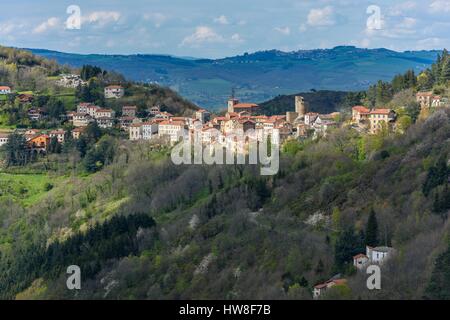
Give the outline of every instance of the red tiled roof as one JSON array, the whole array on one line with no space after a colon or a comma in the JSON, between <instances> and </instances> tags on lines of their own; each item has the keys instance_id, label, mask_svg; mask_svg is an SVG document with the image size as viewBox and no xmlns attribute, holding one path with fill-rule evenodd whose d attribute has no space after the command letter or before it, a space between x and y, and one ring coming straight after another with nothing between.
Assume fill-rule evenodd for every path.
<instances>
[{"instance_id":1,"label":"red tiled roof","mask_svg":"<svg viewBox=\"0 0 450 320\"><path fill-rule=\"evenodd\" d=\"M65 134L65 131L61 129L57 130L54 130L50 131L50 134Z\"/></svg>"},{"instance_id":2,"label":"red tiled roof","mask_svg":"<svg viewBox=\"0 0 450 320\"><path fill-rule=\"evenodd\" d=\"M418 96L424 96L424 97L428 96L432 96L433 94L433 92L431 91L427 91L429 92L419 92L415 95Z\"/></svg>"},{"instance_id":3,"label":"red tiled roof","mask_svg":"<svg viewBox=\"0 0 450 320\"><path fill-rule=\"evenodd\" d=\"M347 280L345 279L337 279L335 280L329 281L335 283L337 285L341 285L347 283Z\"/></svg>"},{"instance_id":4,"label":"red tiled roof","mask_svg":"<svg viewBox=\"0 0 450 320\"><path fill-rule=\"evenodd\" d=\"M173 125L184 126L184 122L182 121L172 121L167 120L163 121L159 124L160 126L163 125Z\"/></svg>"},{"instance_id":5,"label":"red tiled roof","mask_svg":"<svg viewBox=\"0 0 450 320\"><path fill-rule=\"evenodd\" d=\"M370 111L369 109L363 106L355 106L351 109L354 110L360 113L369 113Z\"/></svg>"},{"instance_id":6,"label":"red tiled roof","mask_svg":"<svg viewBox=\"0 0 450 320\"><path fill-rule=\"evenodd\" d=\"M360 253L361 254L358 254L354 256L353 255L353 259L354 259L365 258L363 257L367 258L368 257L364 254Z\"/></svg>"},{"instance_id":7,"label":"red tiled roof","mask_svg":"<svg viewBox=\"0 0 450 320\"><path fill-rule=\"evenodd\" d=\"M388 114L392 111L389 109L374 109L370 111L370 114Z\"/></svg>"},{"instance_id":8,"label":"red tiled roof","mask_svg":"<svg viewBox=\"0 0 450 320\"><path fill-rule=\"evenodd\" d=\"M0 90L10 90L12 89L8 86L0 86Z\"/></svg>"},{"instance_id":9,"label":"red tiled roof","mask_svg":"<svg viewBox=\"0 0 450 320\"><path fill-rule=\"evenodd\" d=\"M239 103L233 106L235 108L255 108L260 107L256 104L252 103Z\"/></svg>"},{"instance_id":10,"label":"red tiled roof","mask_svg":"<svg viewBox=\"0 0 450 320\"><path fill-rule=\"evenodd\" d=\"M314 288L319 289L321 289L327 287L327 283L321 283L316 285L315 284Z\"/></svg>"}]
</instances>

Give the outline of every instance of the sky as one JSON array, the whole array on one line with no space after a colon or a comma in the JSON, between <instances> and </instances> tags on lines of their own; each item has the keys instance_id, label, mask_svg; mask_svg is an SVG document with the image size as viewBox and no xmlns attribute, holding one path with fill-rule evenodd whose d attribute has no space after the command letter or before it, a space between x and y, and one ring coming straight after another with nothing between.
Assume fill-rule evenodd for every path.
<instances>
[{"instance_id":1,"label":"sky","mask_svg":"<svg viewBox=\"0 0 450 320\"><path fill-rule=\"evenodd\" d=\"M1 2L0 7L0 45L27 48L38 48L77 53L124 54L168 54L185 57L218 58L256 51L276 49L284 51L292 51L305 49L330 48L340 45L352 45L365 48L386 48L398 51L439 49L450 48L450 0L272 0L76 0L17 0Z\"/></svg>"}]
</instances>

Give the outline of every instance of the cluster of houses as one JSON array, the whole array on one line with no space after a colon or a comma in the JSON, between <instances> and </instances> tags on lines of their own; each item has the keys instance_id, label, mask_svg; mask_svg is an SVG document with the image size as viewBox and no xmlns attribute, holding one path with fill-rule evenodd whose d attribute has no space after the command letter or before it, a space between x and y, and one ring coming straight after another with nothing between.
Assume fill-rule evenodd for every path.
<instances>
[{"instance_id":1,"label":"cluster of houses","mask_svg":"<svg viewBox=\"0 0 450 320\"><path fill-rule=\"evenodd\" d=\"M396 252L393 248L386 246L380 246L374 247L366 246L366 252L358 254L353 257L353 266L359 271L363 271L370 265L381 265L389 259ZM315 285L313 289L313 298L317 299L329 289L336 285L342 285L346 284L347 280L342 278L338 275L325 282Z\"/></svg>"},{"instance_id":2,"label":"cluster of houses","mask_svg":"<svg viewBox=\"0 0 450 320\"><path fill-rule=\"evenodd\" d=\"M441 95L436 95L431 91L427 91L425 92L418 92L416 95L416 100L420 105L422 108L441 107L445 107L449 105L449 100L446 98L439 96Z\"/></svg>"},{"instance_id":3,"label":"cluster of houses","mask_svg":"<svg viewBox=\"0 0 450 320\"><path fill-rule=\"evenodd\" d=\"M91 103L80 103L75 111L66 113L65 117L75 128L71 134L76 140L90 123L96 122L100 128L104 129L117 127L129 134L129 139L133 141L163 138L173 145L187 135L200 137L202 144L212 146L218 145L228 146L235 143L240 137L252 137L258 141L271 137L273 143L280 144L288 138L302 138L324 136L330 128L337 127L340 113L321 114L314 112L308 112L303 96L295 96L295 111L289 111L284 115L262 115L259 105L254 103L242 103L232 95L227 104L227 110L225 114L218 116L214 116L208 111L203 109L197 110L192 117L179 117L160 110L159 106L154 106L146 110L147 117L143 118L138 117L137 106L123 106L121 116L117 118L114 110L97 106ZM373 134L386 126L394 126L397 116L394 110L379 108L370 109L363 106L353 106L351 124L356 128ZM447 100L430 92L420 92L415 96L422 107L439 107L449 105ZM59 85L66 87L76 87L87 84L77 75L69 74L63 74L58 81ZM104 95L106 99L118 99L123 97L125 93L124 87L120 85L111 85L104 88ZM32 121L38 121L45 117L44 109L32 108L28 110L28 118ZM22 94L18 96L21 102L31 102L33 98L32 94ZM0 86L0 94L6 95L12 92L11 88L6 86ZM5 143L6 137L0 137L0 145Z\"/></svg>"},{"instance_id":4,"label":"cluster of houses","mask_svg":"<svg viewBox=\"0 0 450 320\"><path fill-rule=\"evenodd\" d=\"M61 129L49 130L27 129L16 129L15 132L24 136L25 137L28 148L33 151L44 154L48 149L50 143L53 138L57 140L59 144L60 143L64 143L66 135L65 130ZM9 137L12 132L0 132L0 146L4 145L9 141Z\"/></svg>"},{"instance_id":5,"label":"cluster of houses","mask_svg":"<svg viewBox=\"0 0 450 320\"><path fill-rule=\"evenodd\" d=\"M80 76L81 75L71 74L61 74L58 81L56 82L58 86L59 86L67 88L76 88L80 86L84 86L87 85L87 82L83 80Z\"/></svg>"},{"instance_id":6,"label":"cluster of houses","mask_svg":"<svg viewBox=\"0 0 450 320\"><path fill-rule=\"evenodd\" d=\"M241 103L233 96L228 101L227 112L221 116L213 116L209 111L202 109L196 111L194 117L176 117L172 115L159 113L147 121L133 123L129 128L130 140L149 140L155 138L167 137L170 143L174 144L187 134L200 136L201 144L212 146L218 144L226 146L234 145L239 137L252 136L259 141L271 136L273 143L279 144L290 137L297 137L304 138L311 135L326 134L327 129L337 126L336 118L340 113L323 114L307 112L303 97L297 96L295 100L295 112L289 112L285 115L274 115L270 116L261 114L259 105L252 103Z\"/></svg>"}]
</instances>

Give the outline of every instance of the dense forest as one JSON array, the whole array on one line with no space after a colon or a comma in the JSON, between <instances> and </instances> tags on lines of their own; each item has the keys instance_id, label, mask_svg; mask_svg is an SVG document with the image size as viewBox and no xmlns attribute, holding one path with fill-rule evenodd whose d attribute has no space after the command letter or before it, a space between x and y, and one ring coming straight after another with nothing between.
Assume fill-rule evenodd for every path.
<instances>
[{"instance_id":1,"label":"dense forest","mask_svg":"<svg viewBox=\"0 0 450 320\"><path fill-rule=\"evenodd\" d=\"M0 175L0 297L12 299L312 299L312 286L338 274L349 280L345 286L328 292L323 299L448 299L450 290L449 235L448 211L450 207L449 168L450 110L443 108L422 112L414 99L415 92L422 89L419 80L427 70L417 76L408 72L385 86L404 81L403 89L393 93L386 105L394 106L406 121L401 131L383 130L373 136L360 133L349 126L343 126L318 139L288 140L281 149L280 170L275 176L261 176L257 165L174 165L170 158L170 148L146 141L133 143L90 127L89 149L67 148L31 163L12 165ZM353 268L352 256L363 251L366 245L387 245L396 249L396 255L382 266L382 290L369 291L366 286L366 275ZM431 69L441 74L428 89L448 94L448 83L442 80L449 58L445 52ZM82 290L68 290L66 286L66 267L73 264L80 265L82 274ZM356 101L369 107L372 100L370 90L345 96L342 101L351 105ZM85 74L100 74L104 72L90 68ZM8 183L1 183L9 175L13 177Z\"/></svg>"}]
</instances>

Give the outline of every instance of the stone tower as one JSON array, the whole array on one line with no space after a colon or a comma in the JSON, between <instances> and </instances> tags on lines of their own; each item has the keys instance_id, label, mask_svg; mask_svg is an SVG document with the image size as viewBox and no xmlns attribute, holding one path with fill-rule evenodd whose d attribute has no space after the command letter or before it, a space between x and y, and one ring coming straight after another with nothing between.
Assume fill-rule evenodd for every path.
<instances>
[{"instance_id":1,"label":"stone tower","mask_svg":"<svg viewBox=\"0 0 450 320\"><path fill-rule=\"evenodd\" d=\"M306 108L304 100L305 99L301 96L295 96L295 111L297 112L298 116L304 116L306 113Z\"/></svg>"},{"instance_id":2,"label":"stone tower","mask_svg":"<svg viewBox=\"0 0 450 320\"><path fill-rule=\"evenodd\" d=\"M230 113L234 112L234 106L239 103L239 100L235 98L230 98L228 101L228 112Z\"/></svg>"},{"instance_id":3,"label":"stone tower","mask_svg":"<svg viewBox=\"0 0 450 320\"><path fill-rule=\"evenodd\" d=\"M235 98L235 90L236 89L232 88L231 96L228 101L228 111L229 113L233 113L234 111L234 106L239 103L239 100Z\"/></svg>"}]
</instances>

